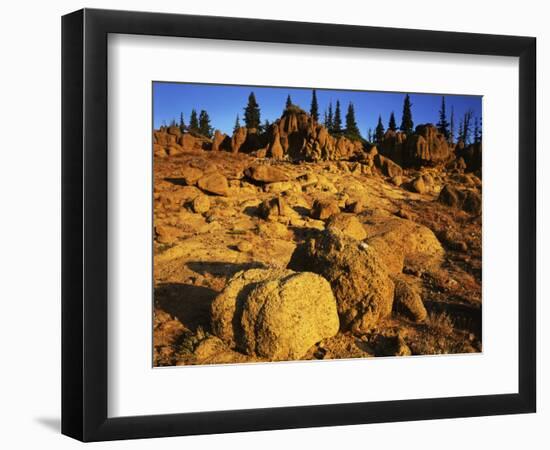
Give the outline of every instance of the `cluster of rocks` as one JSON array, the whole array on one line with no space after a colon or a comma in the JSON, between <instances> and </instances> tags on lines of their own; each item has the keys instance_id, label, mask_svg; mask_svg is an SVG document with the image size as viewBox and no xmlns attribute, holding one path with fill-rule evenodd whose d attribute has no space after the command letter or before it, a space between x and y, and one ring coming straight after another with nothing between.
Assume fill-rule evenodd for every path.
<instances>
[{"instance_id":1,"label":"cluster of rocks","mask_svg":"<svg viewBox=\"0 0 550 450\"><path fill-rule=\"evenodd\" d=\"M325 218L326 225L324 230L297 248L287 269L253 269L240 272L230 280L212 304L212 329L214 334L229 346L248 355L272 360L299 359L315 344L334 335L339 331L351 330L355 333L367 333L394 312L416 322L425 321L427 313L419 292L406 281L403 270L407 258L424 258L421 265L440 265L443 250L435 235L427 228L404 219L376 219L364 225L352 214L335 211ZM279 216L288 214L288 207L280 196L261 204L260 215L267 220L276 220Z\"/></svg>"},{"instance_id":2,"label":"cluster of rocks","mask_svg":"<svg viewBox=\"0 0 550 450\"><path fill-rule=\"evenodd\" d=\"M254 258L257 242L288 241L289 257L283 264L269 264L240 271L225 281L209 307L209 327L214 335L197 347L194 354L231 350L255 359L284 360L305 358L313 347L344 333L362 337L396 317L418 326L429 318L421 286L422 273L440 273L446 253L432 229L414 221L421 213L410 214L415 202L431 204L453 217L461 217L475 223L481 213L481 145L452 147L433 125L419 125L411 136L389 130L377 147L340 136L334 136L298 107L290 106L265 134L242 126L230 137L216 130L212 139L189 133L182 133L178 127L169 127L153 133L154 154L167 166L174 167L170 178L163 178L171 195L155 194L155 220L155 239L162 249L181 242L182 230L190 229L195 234L217 232L218 239L234 253L233 258ZM243 237L228 244L227 235L241 233L240 227L228 228L237 215L248 231L254 229L253 243ZM371 179L383 198L371 203L362 186L354 195L353 184L370 183ZM396 354L411 354L399 337ZM378 214L380 205L393 211ZM172 265L168 271L176 272L179 268ZM400 208L396 213L392 201Z\"/></svg>"}]
</instances>

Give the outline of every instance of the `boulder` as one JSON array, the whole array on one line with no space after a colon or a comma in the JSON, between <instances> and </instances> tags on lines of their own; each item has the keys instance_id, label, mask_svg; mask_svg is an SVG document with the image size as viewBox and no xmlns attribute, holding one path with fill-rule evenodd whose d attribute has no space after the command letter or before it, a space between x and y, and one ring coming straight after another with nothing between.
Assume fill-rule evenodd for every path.
<instances>
[{"instance_id":1,"label":"boulder","mask_svg":"<svg viewBox=\"0 0 550 450\"><path fill-rule=\"evenodd\" d=\"M229 195L229 186L228 181L226 177L219 173L210 173L203 176L197 181L197 186L202 190L206 192L218 195L225 196Z\"/></svg>"},{"instance_id":2,"label":"boulder","mask_svg":"<svg viewBox=\"0 0 550 450\"><path fill-rule=\"evenodd\" d=\"M200 214L207 212L210 208L210 199L205 195L199 195L193 199L192 203L192 207L194 212Z\"/></svg>"},{"instance_id":3,"label":"boulder","mask_svg":"<svg viewBox=\"0 0 550 450\"><path fill-rule=\"evenodd\" d=\"M395 287L394 304L394 310L399 314L403 315L409 319L416 322L421 322L425 320L427 316L427 312L424 306L422 299L417 291L410 286L406 281L398 277L393 278Z\"/></svg>"},{"instance_id":4,"label":"boulder","mask_svg":"<svg viewBox=\"0 0 550 450\"><path fill-rule=\"evenodd\" d=\"M179 137L178 141L179 145L183 148L184 151L188 151L201 150L206 143L207 139L203 137L195 136L190 133L184 133Z\"/></svg>"},{"instance_id":5,"label":"boulder","mask_svg":"<svg viewBox=\"0 0 550 450\"><path fill-rule=\"evenodd\" d=\"M166 148L159 144L153 144L153 152L155 157L164 157L168 155Z\"/></svg>"},{"instance_id":6,"label":"boulder","mask_svg":"<svg viewBox=\"0 0 550 450\"><path fill-rule=\"evenodd\" d=\"M375 165L381 170L383 174L389 177L402 176L403 174L403 170L400 166L390 159L379 154L377 154L374 158Z\"/></svg>"},{"instance_id":7,"label":"boulder","mask_svg":"<svg viewBox=\"0 0 550 450\"><path fill-rule=\"evenodd\" d=\"M326 230L335 230L339 231L345 235L349 237L353 238L357 240L364 240L367 236L366 232L361 222L357 218L354 214L339 213L331 216L326 223Z\"/></svg>"},{"instance_id":8,"label":"boulder","mask_svg":"<svg viewBox=\"0 0 550 450\"><path fill-rule=\"evenodd\" d=\"M444 254L443 248L434 233L428 228L412 221L396 217L382 217L372 216L365 221L364 226L367 236L367 244L377 250L379 259L383 261L390 273L397 274L402 272L404 264L425 267L437 267L441 264Z\"/></svg>"},{"instance_id":9,"label":"boulder","mask_svg":"<svg viewBox=\"0 0 550 450\"><path fill-rule=\"evenodd\" d=\"M410 186L412 191L421 194L423 194L427 192L427 187L422 176L418 176L411 182Z\"/></svg>"},{"instance_id":10,"label":"boulder","mask_svg":"<svg viewBox=\"0 0 550 450\"><path fill-rule=\"evenodd\" d=\"M311 211L311 217L315 219L322 220L328 219L332 215L340 213L340 208L336 200L324 199L318 199L314 201Z\"/></svg>"},{"instance_id":11,"label":"boulder","mask_svg":"<svg viewBox=\"0 0 550 450\"><path fill-rule=\"evenodd\" d=\"M288 206L283 198L279 196L271 199L265 200L261 203L258 209L259 214L263 219L271 221L275 221L282 217L289 217L292 212L291 208Z\"/></svg>"},{"instance_id":12,"label":"boulder","mask_svg":"<svg viewBox=\"0 0 550 450\"><path fill-rule=\"evenodd\" d=\"M213 333L229 345L251 355L272 360L300 359L317 341L334 336L338 332L339 324L335 300L327 281L312 273L298 273L282 269L252 269L245 271L241 271L231 278L222 292L216 297L211 306L212 328Z\"/></svg>"},{"instance_id":13,"label":"boulder","mask_svg":"<svg viewBox=\"0 0 550 450\"><path fill-rule=\"evenodd\" d=\"M310 240L304 247L298 248L295 253L302 252L300 256L291 260L293 264L302 263L302 270L310 271L320 274L329 281L336 299L341 322L346 327L358 332L366 332L376 325L380 319L387 317L391 314L394 296L394 285L385 266L379 259L375 249L334 229L325 231L316 239Z\"/></svg>"},{"instance_id":14,"label":"boulder","mask_svg":"<svg viewBox=\"0 0 550 450\"><path fill-rule=\"evenodd\" d=\"M248 294L244 303L241 323L243 334L243 349L247 354L269 359L273 361L299 359L314 345L324 339L336 335L339 329L339 321L335 299L328 282L320 276L313 273L294 273L280 278L268 280L258 283Z\"/></svg>"},{"instance_id":15,"label":"boulder","mask_svg":"<svg viewBox=\"0 0 550 450\"><path fill-rule=\"evenodd\" d=\"M257 164L250 167L245 170L245 175L253 180L258 182L269 183L285 181L289 180L288 175L282 170L270 165L261 164Z\"/></svg>"},{"instance_id":16,"label":"boulder","mask_svg":"<svg viewBox=\"0 0 550 450\"><path fill-rule=\"evenodd\" d=\"M271 279L277 279L289 275L294 272L289 270L281 269L249 269L251 270L241 271L234 275L227 283L224 289L214 300L211 305L211 324L212 332L231 347L236 347L239 340L242 342L242 335L240 321L242 314L244 302L248 294L255 286L259 282Z\"/></svg>"},{"instance_id":17,"label":"boulder","mask_svg":"<svg viewBox=\"0 0 550 450\"><path fill-rule=\"evenodd\" d=\"M167 225L159 225L161 224L155 226L155 236L158 243L167 244L171 244L177 240L181 233L179 229L175 227Z\"/></svg>"},{"instance_id":18,"label":"boulder","mask_svg":"<svg viewBox=\"0 0 550 450\"><path fill-rule=\"evenodd\" d=\"M186 165L181 168L179 173L181 178L184 180L185 184L189 186L193 186L197 184L198 180L204 175L203 171L195 167L189 166L191 165Z\"/></svg>"},{"instance_id":19,"label":"boulder","mask_svg":"<svg viewBox=\"0 0 550 450\"><path fill-rule=\"evenodd\" d=\"M448 184L443 187L440 193L438 199L439 202L448 206L458 208L473 214L477 215L481 214L482 204L482 199L480 193L473 189L460 189L452 185Z\"/></svg>"}]
</instances>

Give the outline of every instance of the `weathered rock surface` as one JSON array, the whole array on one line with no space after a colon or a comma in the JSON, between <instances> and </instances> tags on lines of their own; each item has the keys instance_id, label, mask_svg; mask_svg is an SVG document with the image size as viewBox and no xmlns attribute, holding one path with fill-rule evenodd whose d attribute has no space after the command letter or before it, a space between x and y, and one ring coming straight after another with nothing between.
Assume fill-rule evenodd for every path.
<instances>
[{"instance_id":1,"label":"weathered rock surface","mask_svg":"<svg viewBox=\"0 0 550 450\"><path fill-rule=\"evenodd\" d=\"M245 170L245 175L253 180L258 182L269 183L285 181L289 180L288 176L285 172L278 168L270 165L262 164L258 164L250 167Z\"/></svg>"},{"instance_id":2,"label":"weathered rock surface","mask_svg":"<svg viewBox=\"0 0 550 450\"><path fill-rule=\"evenodd\" d=\"M212 304L212 329L215 335L231 346L236 347L248 354L276 360L293 359L300 358L314 343L337 334L339 326L336 303L328 282L321 277L312 273L298 273L288 270L266 269L252 269L237 273L228 283L225 288L216 298Z\"/></svg>"},{"instance_id":3,"label":"weathered rock surface","mask_svg":"<svg viewBox=\"0 0 550 450\"><path fill-rule=\"evenodd\" d=\"M375 249L341 233L335 230L326 230L319 238L311 240L304 249L305 253L301 259L304 269L318 273L329 281L337 301L339 315L343 325L359 332L369 331L379 320L389 316L392 310L394 294L394 285L385 266L378 257Z\"/></svg>"},{"instance_id":4,"label":"weathered rock surface","mask_svg":"<svg viewBox=\"0 0 550 450\"><path fill-rule=\"evenodd\" d=\"M335 200L329 199L319 199L314 201L311 211L311 217L320 220L324 220L335 214L340 213L340 208L338 204Z\"/></svg>"},{"instance_id":5,"label":"weathered rock surface","mask_svg":"<svg viewBox=\"0 0 550 450\"><path fill-rule=\"evenodd\" d=\"M461 189L448 184L443 187L439 195L438 201L446 205L460 209L476 215L481 214L482 204L482 199L480 193L473 189Z\"/></svg>"},{"instance_id":6,"label":"weathered rock surface","mask_svg":"<svg viewBox=\"0 0 550 450\"><path fill-rule=\"evenodd\" d=\"M367 235L367 243L376 249L379 257L391 273L401 273L405 264L423 267L439 266L444 255L444 251L438 239L430 229L413 221L394 217L390 218L384 217L371 217L363 224Z\"/></svg>"},{"instance_id":7,"label":"weathered rock surface","mask_svg":"<svg viewBox=\"0 0 550 450\"><path fill-rule=\"evenodd\" d=\"M231 139L231 150L234 154L235 153L239 152L242 146L245 142L247 137L247 129L244 127L239 127L234 133Z\"/></svg>"},{"instance_id":8,"label":"weathered rock surface","mask_svg":"<svg viewBox=\"0 0 550 450\"><path fill-rule=\"evenodd\" d=\"M375 163L378 168L382 171L385 176L391 177L402 176L403 172L402 168L392 160L379 154L377 154L374 158Z\"/></svg>"},{"instance_id":9,"label":"weathered rock surface","mask_svg":"<svg viewBox=\"0 0 550 450\"><path fill-rule=\"evenodd\" d=\"M243 348L246 353L275 360L286 360L297 359L303 356L311 346L323 339L332 337L338 332L339 322L335 300L328 282L320 276L313 273L293 273L287 276L258 283L247 296L243 306L241 322L243 333Z\"/></svg>"},{"instance_id":10,"label":"weathered rock surface","mask_svg":"<svg viewBox=\"0 0 550 450\"><path fill-rule=\"evenodd\" d=\"M192 206L194 212L200 214L207 212L210 208L210 201L207 195L199 195L193 199Z\"/></svg>"},{"instance_id":11,"label":"weathered rock surface","mask_svg":"<svg viewBox=\"0 0 550 450\"><path fill-rule=\"evenodd\" d=\"M404 159L408 165L436 165L446 162L454 156L452 151L443 134L439 132L435 126L431 124L417 126L414 134L407 138L405 145L405 152Z\"/></svg>"},{"instance_id":12,"label":"weathered rock surface","mask_svg":"<svg viewBox=\"0 0 550 450\"><path fill-rule=\"evenodd\" d=\"M282 217L289 217L292 215L292 211L285 201L282 197L278 196L268 200L264 200L259 207L259 215L266 220L275 221Z\"/></svg>"},{"instance_id":13,"label":"weathered rock surface","mask_svg":"<svg viewBox=\"0 0 550 450\"><path fill-rule=\"evenodd\" d=\"M206 192L218 195L225 196L229 195L229 185L226 177L218 173L210 173L200 178L197 182L197 186L202 190Z\"/></svg>"},{"instance_id":14,"label":"weathered rock surface","mask_svg":"<svg viewBox=\"0 0 550 450\"><path fill-rule=\"evenodd\" d=\"M333 215L327 220L326 227L327 230L335 230L340 232L349 237L359 240L363 240L368 236L362 224L354 214L341 213Z\"/></svg>"}]
</instances>

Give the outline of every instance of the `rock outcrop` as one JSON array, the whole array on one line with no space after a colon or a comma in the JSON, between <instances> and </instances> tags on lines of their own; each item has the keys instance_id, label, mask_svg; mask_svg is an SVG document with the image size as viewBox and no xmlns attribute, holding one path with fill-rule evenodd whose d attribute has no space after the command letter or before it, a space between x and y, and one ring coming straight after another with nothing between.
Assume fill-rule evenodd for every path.
<instances>
[{"instance_id":1,"label":"rock outcrop","mask_svg":"<svg viewBox=\"0 0 550 450\"><path fill-rule=\"evenodd\" d=\"M445 163L455 156L445 137L433 124L426 124L417 126L414 134L408 137L405 143L404 163L413 166L420 166L427 165L432 166Z\"/></svg>"},{"instance_id":2,"label":"rock outcrop","mask_svg":"<svg viewBox=\"0 0 550 450\"><path fill-rule=\"evenodd\" d=\"M283 113L282 117L273 124L270 131L270 139L268 145L268 156L279 159L286 156L292 160L306 160L311 161L349 159L362 152L363 146L360 141L353 141L344 136L332 136L325 127L314 120L304 111L292 104Z\"/></svg>"},{"instance_id":3,"label":"rock outcrop","mask_svg":"<svg viewBox=\"0 0 550 450\"><path fill-rule=\"evenodd\" d=\"M462 146L456 149L456 154L457 158L462 158L464 162L465 167L463 168L468 172L472 172L481 171L482 167L482 146L481 142L466 146Z\"/></svg>"}]
</instances>

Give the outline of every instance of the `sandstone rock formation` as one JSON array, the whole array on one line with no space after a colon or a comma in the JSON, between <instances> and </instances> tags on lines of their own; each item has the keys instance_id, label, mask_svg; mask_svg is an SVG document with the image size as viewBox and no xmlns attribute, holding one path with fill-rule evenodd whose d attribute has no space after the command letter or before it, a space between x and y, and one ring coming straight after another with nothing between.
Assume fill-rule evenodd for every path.
<instances>
[{"instance_id":1,"label":"sandstone rock formation","mask_svg":"<svg viewBox=\"0 0 550 450\"><path fill-rule=\"evenodd\" d=\"M439 132L435 126L431 124L427 124L417 126L414 134L407 138L405 145L404 161L410 165L418 166L425 165L435 165L444 163L454 157L453 153L443 134Z\"/></svg>"},{"instance_id":2,"label":"sandstone rock formation","mask_svg":"<svg viewBox=\"0 0 550 450\"><path fill-rule=\"evenodd\" d=\"M481 171L482 167L482 146L481 142L479 143L472 144L466 147L462 146L456 150L456 156L463 159L464 163L464 169L469 172Z\"/></svg>"},{"instance_id":3,"label":"sandstone rock formation","mask_svg":"<svg viewBox=\"0 0 550 450\"><path fill-rule=\"evenodd\" d=\"M226 141L227 137L228 136L223 133L222 133L218 130L216 130L214 134L213 140L212 143L212 151L217 151L222 150L222 144Z\"/></svg>"},{"instance_id":4,"label":"sandstone rock formation","mask_svg":"<svg viewBox=\"0 0 550 450\"><path fill-rule=\"evenodd\" d=\"M232 137L231 140L231 151L234 153L239 152L242 146L245 142L247 137L247 129L244 127L240 127L234 132Z\"/></svg>"}]
</instances>

